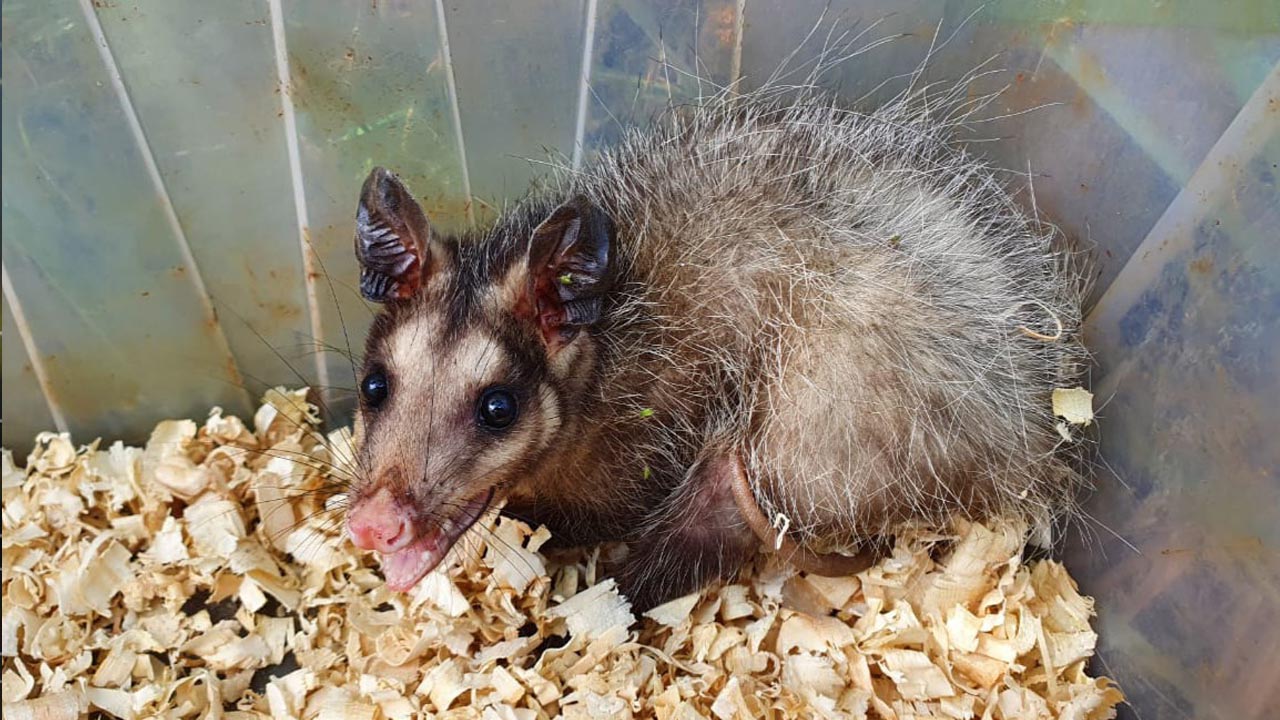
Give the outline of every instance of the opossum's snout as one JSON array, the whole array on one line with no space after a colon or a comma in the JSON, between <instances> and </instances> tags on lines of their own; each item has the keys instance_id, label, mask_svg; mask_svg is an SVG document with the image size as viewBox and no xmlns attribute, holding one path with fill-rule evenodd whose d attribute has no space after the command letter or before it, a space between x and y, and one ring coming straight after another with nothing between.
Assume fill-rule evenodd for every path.
<instances>
[{"instance_id":1,"label":"opossum's snout","mask_svg":"<svg viewBox=\"0 0 1280 720\"><path fill-rule=\"evenodd\" d=\"M410 500L397 498L390 488L384 487L356 502L348 512L347 529L354 544L361 549L376 551L381 555L383 570L388 587L395 591L407 591L438 565L457 541L487 510L494 496L492 488L460 503L449 503L426 515Z\"/></svg>"},{"instance_id":2,"label":"opossum's snout","mask_svg":"<svg viewBox=\"0 0 1280 720\"><path fill-rule=\"evenodd\" d=\"M383 488L376 492L373 497L352 509L348 516L348 530L354 544L360 549L377 551L384 554L393 553L404 548L416 538L410 513L394 500L389 490Z\"/></svg>"}]
</instances>

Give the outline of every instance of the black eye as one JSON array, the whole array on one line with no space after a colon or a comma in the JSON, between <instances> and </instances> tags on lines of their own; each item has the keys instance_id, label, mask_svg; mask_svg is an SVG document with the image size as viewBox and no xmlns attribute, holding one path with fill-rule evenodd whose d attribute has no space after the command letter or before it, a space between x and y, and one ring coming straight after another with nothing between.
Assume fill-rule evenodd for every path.
<instances>
[{"instance_id":1,"label":"black eye","mask_svg":"<svg viewBox=\"0 0 1280 720\"><path fill-rule=\"evenodd\" d=\"M370 407L375 408L379 406L386 399L388 392L388 384L385 374L378 371L366 375L361 384L361 392L364 399Z\"/></svg>"},{"instance_id":2,"label":"black eye","mask_svg":"<svg viewBox=\"0 0 1280 720\"><path fill-rule=\"evenodd\" d=\"M500 429L508 427L516 420L518 413L518 408L515 396L508 390L500 388L491 388L481 394L478 407L478 414L480 422L487 427L494 429Z\"/></svg>"}]
</instances>

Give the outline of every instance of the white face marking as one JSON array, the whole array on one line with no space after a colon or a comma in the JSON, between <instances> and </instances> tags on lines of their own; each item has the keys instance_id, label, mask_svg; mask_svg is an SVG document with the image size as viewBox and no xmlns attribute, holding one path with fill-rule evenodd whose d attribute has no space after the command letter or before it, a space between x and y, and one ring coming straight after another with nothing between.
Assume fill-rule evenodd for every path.
<instances>
[{"instance_id":1,"label":"white face marking","mask_svg":"<svg viewBox=\"0 0 1280 720\"><path fill-rule=\"evenodd\" d=\"M398 376L409 376L414 374L424 362L431 362L434 355L434 341L441 329L441 319L438 313L423 313L398 327L388 340L388 363L392 371Z\"/></svg>"},{"instance_id":2,"label":"white face marking","mask_svg":"<svg viewBox=\"0 0 1280 720\"><path fill-rule=\"evenodd\" d=\"M425 505L441 501L455 504L485 489L485 485L510 477L502 471L514 469L532 445L545 445L559 426L554 393L548 387L519 388L535 396L524 395L517 423L495 438L486 438L476 421L476 406L482 392L491 386L510 383L509 362L502 343L480 327L473 327L446 343L438 342L442 320L438 313L424 313L397 327L385 342L385 359L391 379L392 391L378 413L376 437L372 438L373 465L382 466L375 473L397 468L411 486L423 487ZM447 518L437 517L437 522L448 524Z\"/></svg>"},{"instance_id":3,"label":"white face marking","mask_svg":"<svg viewBox=\"0 0 1280 720\"><path fill-rule=\"evenodd\" d=\"M539 440L542 444L547 444L559 430L563 420L554 412L544 413L545 420ZM557 408L556 394L551 386L545 384L540 387L541 403L544 408Z\"/></svg>"},{"instance_id":4,"label":"white face marking","mask_svg":"<svg viewBox=\"0 0 1280 720\"><path fill-rule=\"evenodd\" d=\"M502 378L495 377L495 372L504 362L502 346L485 332L472 331L464 334L453 347L447 349L449 370L448 374L461 384L472 386L485 385Z\"/></svg>"},{"instance_id":5,"label":"white face marking","mask_svg":"<svg viewBox=\"0 0 1280 720\"><path fill-rule=\"evenodd\" d=\"M433 314L407 322L397 329L388 341L390 370L397 380L397 393L407 394L411 397L436 395L437 400L445 399L440 393L454 393L499 380L494 373L504 364L503 350L496 340L480 330L470 330L452 343L442 344L437 341L442 325L439 315Z\"/></svg>"}]
</instances>

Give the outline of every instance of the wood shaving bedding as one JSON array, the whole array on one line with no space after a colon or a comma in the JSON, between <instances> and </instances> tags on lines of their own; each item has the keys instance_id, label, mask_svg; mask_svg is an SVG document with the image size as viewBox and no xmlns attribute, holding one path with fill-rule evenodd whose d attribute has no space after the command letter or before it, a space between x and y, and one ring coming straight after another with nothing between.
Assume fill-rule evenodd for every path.
<instances>
[{"instance_id":1,"label":"wood shaving bedding","mask_svg":"<svg viewBox=\"0 0 1280 720\"><path fill-rule=\"evenodd\" d=\"M54 720L92 715L109 717L358 719L436 717L506 720L655 717L662 720L815 717L1093 720L1112 717L1123 696L1111 681L1086 672L1097 639L1089 624L1094 609L1060 564L1022 559L1023 527L959 523L948 533L905 531L889 556L854 578L807 577L765 558L740 579L657 607L638 623L603 568L617 547L544 556L549 533L508 518L485 517L438 568L406 596L386 590L371 555L357 552L342 533L341 508L323 466L350 453L349 435L336 431L320 444L317 414L302 391L269 391L250 428L216 408L202 426L186 419L158 424L145 448L97 444L77 449L65 435L42 434L22 470L6 449L3 456L3 717Z\"/></svg>"}]
</instances>

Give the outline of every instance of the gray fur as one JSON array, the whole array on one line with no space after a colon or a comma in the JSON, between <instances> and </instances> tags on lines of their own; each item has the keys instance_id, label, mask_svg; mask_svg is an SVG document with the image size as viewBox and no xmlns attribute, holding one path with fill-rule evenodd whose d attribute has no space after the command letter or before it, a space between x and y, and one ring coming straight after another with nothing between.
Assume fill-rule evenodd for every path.
<instances>
[{"instance_id":1,"label":"gray fur","mask_svg":"<svg viewBox=\"0 0 1280 720\"><path fill-rule=\"evenodd\" d=\"M867 114L849 110L813 85L773 85L744 96L727 90L672 112L652 128L634 130L581 173L562 173L559 192L585 192L618 223L633 290L613 313L620 331L600 335L622 366L599 386L612 404L640 358L652 377L644 396L676 399L652 450L669 452L674 463L708 445L741 449L760 504L768 516L786 515L793 531L813 546L844 546L889 532L901 521L943 522L950 514L1013 514L1041 524L1068 510L1081 481L1055 428L1050 399L1053 388L1077 385L1086 357L1078 338L1083 281L1060 236L1016 205L995 171L953 142L972 107L966 103L967 80L942 90L913 88Z\"/></svg>"},{"instance_id":2,"label":"gray fur","mask_svg":"<svg viewBox=\"0 0 1280 720\"><path fill-rule=\"evenodd\" d=\"M1061 237L1012 199L999 174L954 142L957 130L984 104L967 96L972 77L942 88L916 86L867 113L846 108L816 86L827 62L798 85L774 80L751 94L725 88L686 107L675 107L648 128L628 130L621 142L580 171L559 167L549 187L508 209L483 236L457 245L457 299L484 293L476 287L524 287L519 253L531 232L559 204L579 192L616 225L616 281L597 324L570 345L568 359L550 363L562 408L554 433L523 450L529 461L504 487L512 504L575 540L627 539L645 562L632 563L623 587L641 587L649 605L708 578L730 573L741 562L742 534L734 534L730 495L700 469L736 455L746 468L757 501L768 517L785 516L793 537L814 550L850 549L890 534L903 522L942 523L955 514L979 517L999 513L1044 525L1069 510L1083 479L1074 462L1078 446L1062 442L1050 407L1053 388L1077 385L1087 357L1078 339L1084 278ZM423 295L404 316L448 312L495 335L511 321L505 307ZM462 490L432 485L430 495L448 497L475 494L474 479L442 472Z\"/></svg>"}]
</instances>

